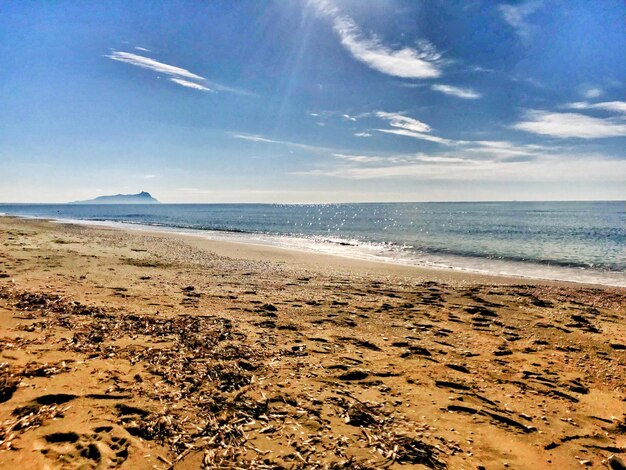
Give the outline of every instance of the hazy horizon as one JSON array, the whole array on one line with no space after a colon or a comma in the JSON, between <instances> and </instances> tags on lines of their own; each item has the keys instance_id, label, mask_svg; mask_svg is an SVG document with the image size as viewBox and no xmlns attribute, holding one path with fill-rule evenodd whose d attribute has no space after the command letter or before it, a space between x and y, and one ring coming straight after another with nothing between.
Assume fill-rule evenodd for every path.
<instances>
[{"instance_id":1,"label":"hazy horizon","mask_svg":"<svg viewBox=\"0 0 626 470\"><path fill-rule=\"evenodd\" d=\"M626 201L626 114L625 3L606 0L597 2L550 0L443 2L397 0L285 0L260 3L250 1L178 2L158 6L146 1L85 4L66 1L47 3L6 2L0 21L0 130L0 201L7 203L63 203L113 194L147 191L164 203L297 203L382 202L575 201Z\"/></svg>"},{"instance_id":2,"label":"hazy horizon","mask_svg":"<svg viewBox=\"0 0 626 470\"><path fill-rule=\"evenodd\" d=\"M275 202L253 201L231 201L213 202L163 201L151 194L161 205L191 204L200 205L204 204L209 205L228 205L263 204L270 205L274 204L285 205L320 205L343 204L424 204L431 203L435 204L456 203L542 203L565 203L626 202L626 199L554 199L550 200L546 199L529 199L525 200L509 199L457 200L403 200L385 201L371 200L349 201L309 202L305 201L293 202ZM39 201L31 202L12 202L0 201L0 205L70 205L77 201L59 201L43 202ZM109 197L112 194L102 194ZM117 205L118 203L112 203L109 205ZM129 203L119 203L124 205ZM143 205L139 203L135 205Z\"/></svg>"}]
</instances>

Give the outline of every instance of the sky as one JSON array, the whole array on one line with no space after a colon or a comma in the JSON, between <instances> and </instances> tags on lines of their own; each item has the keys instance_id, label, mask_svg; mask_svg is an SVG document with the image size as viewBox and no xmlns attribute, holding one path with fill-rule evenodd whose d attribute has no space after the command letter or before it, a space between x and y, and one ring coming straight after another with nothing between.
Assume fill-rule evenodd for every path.
<instances>
[{"instance_id":1,"label":"sky","mask_svg":"<svg viewBox=\"0 0 626 470\"><path fill-rule=\"evenodd\" d=\"M518 1L474 0L257 0L54 2L0 0L0 202L63 202L109 194L148 191L162 202L267 202L290 203L388 201L569 200L626 200L626 2L613 0L530 0Z\"/></svg>"}]
</instances>

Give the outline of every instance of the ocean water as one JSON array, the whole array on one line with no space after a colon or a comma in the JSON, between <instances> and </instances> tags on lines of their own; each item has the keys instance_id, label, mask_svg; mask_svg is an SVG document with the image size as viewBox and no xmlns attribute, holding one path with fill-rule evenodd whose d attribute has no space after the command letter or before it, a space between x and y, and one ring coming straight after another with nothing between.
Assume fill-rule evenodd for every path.
<instances>
[{"instance_id":1,"label":"ocean water","mask_svg":"<svg viewBox=\"0 0 626 470\"><path fill-rule=\"evenodd\" d=\"M350 257L395 263L537 278L587 282L626 287L626 202L612 201L608 202L522 202L315 204L292 205L274 204L173 204L151 205L40 205L10 204L0 205L0 213L102 224L128 226L138 229L166 230L204 237L278 246Z\"/></svg>"}]
</instances>

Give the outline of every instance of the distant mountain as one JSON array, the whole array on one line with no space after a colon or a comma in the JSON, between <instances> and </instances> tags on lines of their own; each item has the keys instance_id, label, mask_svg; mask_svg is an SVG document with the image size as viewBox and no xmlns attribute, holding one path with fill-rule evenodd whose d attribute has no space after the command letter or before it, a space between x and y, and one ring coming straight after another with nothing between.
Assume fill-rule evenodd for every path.
<instances>
[{"instance_id":1,"label":"distant mountain","mask_svg":"<svg viewBox=\"0 0 626 470\"><path fill-rule=\"evenodd\" d=\"M71 202L70 204L161 204L158 200L154 198L147 192L143 191L137 194L124 194L100 196L90 200L78 201Z\"/></svg>"}]
</instances>

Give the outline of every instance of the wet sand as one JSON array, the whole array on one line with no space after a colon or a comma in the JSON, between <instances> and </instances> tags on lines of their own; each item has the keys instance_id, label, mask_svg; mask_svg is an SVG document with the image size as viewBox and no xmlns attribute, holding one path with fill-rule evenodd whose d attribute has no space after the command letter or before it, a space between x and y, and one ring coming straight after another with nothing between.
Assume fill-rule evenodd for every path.
<instances>
[{"instance_id":1,"label":"wet sand","mask_svg":"<svg viewBox=\"0 0 626 470\"><path fill-rule=\"evenodd\" d=\"M406 468L618 468L626 456L626 289L484 276L404 267L182 236L109 229L0 217L0 467L9 468Z\"/></svg>"}]
</instances>

